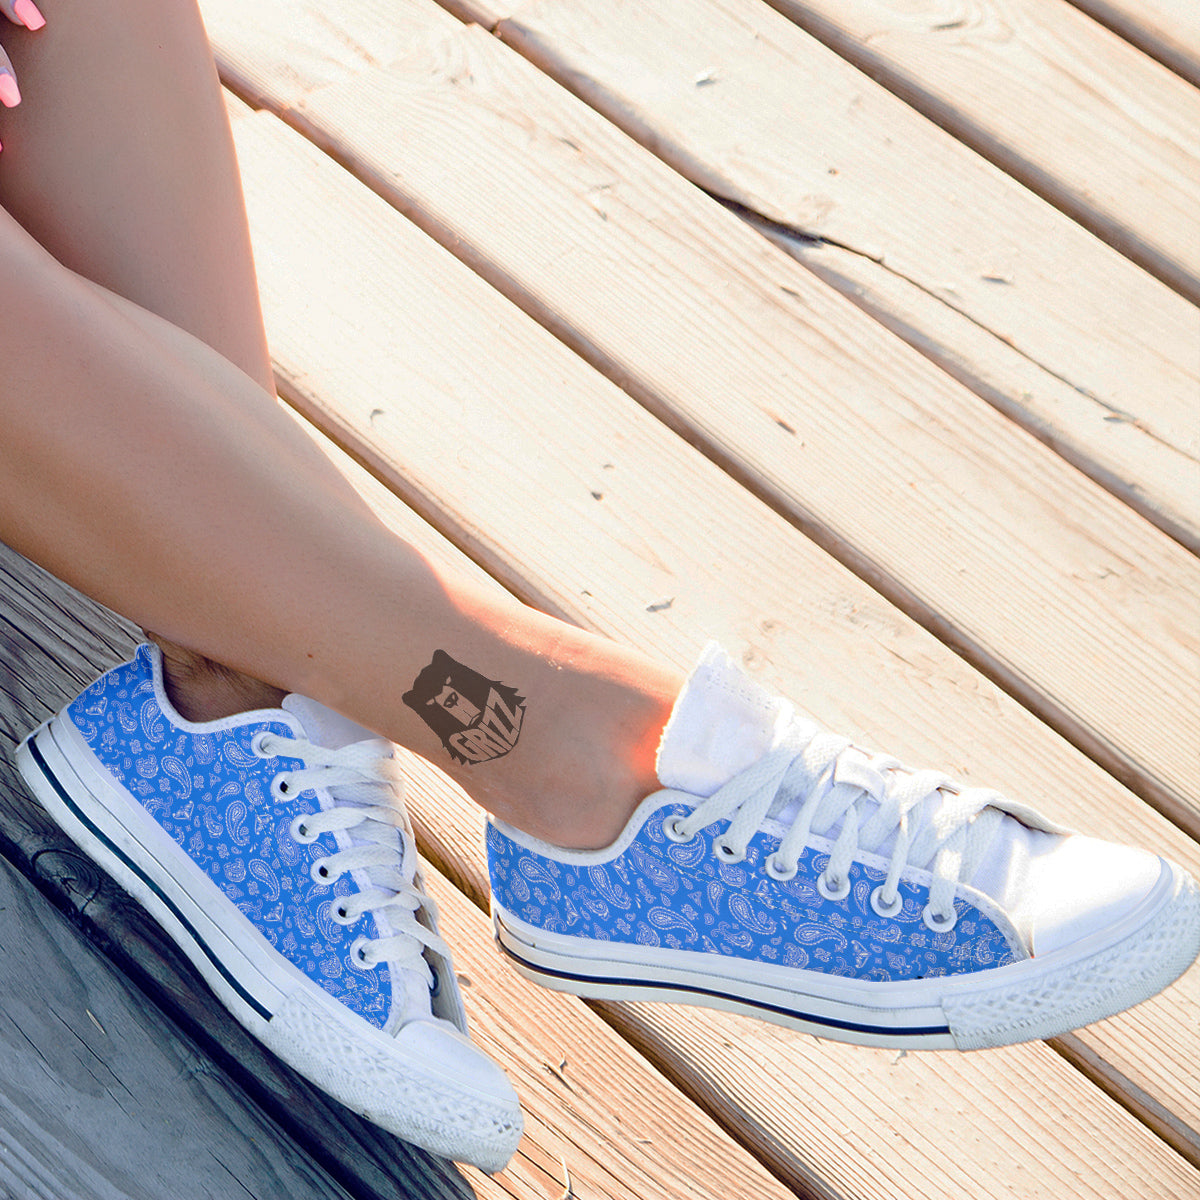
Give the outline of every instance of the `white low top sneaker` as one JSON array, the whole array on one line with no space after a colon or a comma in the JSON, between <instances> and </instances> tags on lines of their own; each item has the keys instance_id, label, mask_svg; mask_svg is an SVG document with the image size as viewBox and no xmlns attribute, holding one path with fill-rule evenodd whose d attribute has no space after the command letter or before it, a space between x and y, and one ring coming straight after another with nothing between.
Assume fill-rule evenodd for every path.
<instances>
[{"instance_id":1,"label":"white low top sneaker","mask_svg":"<svg viewBox=\"0 0 1200 1200\"><path fill-rule=\"evenodd\" d=\"M504 1073L468 1040L463 1005L447 947L437 931L435 906L425 892L391 745L309 699L289 695L280 710L261 710L198 725L180 718L164 693L158 648L142 646L133 661L107 673L20 745L17 764L30 787L62 828L157 919L190 958L232 1014L278 1056L338 1100L396 1135L444 1156L499 1171L514 1153L523 1126L517 1097Z\"/></svg>"},{"instance_id":2,"label":"white low top sneaker","mask_svg":"<svg viewBox=\"0 0 1200 1200\"><path fill-rule=\"evenodd\" d=\"M677 701L660 748L658 772L663 788L643 801L616 842L594 853L563 850L493 820L487 834L494 925L499 944L522 973L552 988L598 998L675 1000L747 1013L833 1039L894 1048L980 1048L1057 1035L1137 1004L1173 982L1200 953L1200 900L1195 882L1178 867L1155 856L1071 834L991 790L963 787L939 772L915 771L823 731L741 673L716 646L710 646Z\"/></svg>"}]
</instances>

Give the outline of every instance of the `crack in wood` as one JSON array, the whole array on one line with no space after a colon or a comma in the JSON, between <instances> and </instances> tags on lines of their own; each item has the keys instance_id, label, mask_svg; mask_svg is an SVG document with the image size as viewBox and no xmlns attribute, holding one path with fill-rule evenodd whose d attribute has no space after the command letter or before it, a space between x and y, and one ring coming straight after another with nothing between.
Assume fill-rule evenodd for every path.
<instances>
[{"instance_id":1,"label":"crack in wood","mask_svg":"<svg viewBox=\"0 0 1200 1200\"><path fill-rule=\"evenodd\" d=\"M1115 420L1130 424L1166 448L1177 449L1172 443L1163 439L1135 415L1105 400L1094 392L1036 358L963 308L953 303L930 286L897 269L886 262L883 254L877 254L768 216L709 188L701 188L708 196L768 237L811 247L832 247L868 261L968 322L980 331L1001 342L1025 361L1105 410L1105 420ZM986 274L983 279L990 282L1011 283L1009 279Z\"/></svg>"}]
</instances>

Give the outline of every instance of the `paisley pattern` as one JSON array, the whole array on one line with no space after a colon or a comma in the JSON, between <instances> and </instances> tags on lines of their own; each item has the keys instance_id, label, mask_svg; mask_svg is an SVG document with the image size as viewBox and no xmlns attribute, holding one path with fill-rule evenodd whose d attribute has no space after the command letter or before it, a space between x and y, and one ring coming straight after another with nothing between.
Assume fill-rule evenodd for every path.
<instances>
[{"instance_id":1,"label":"paisley pattern","mask_svg":"<svg viewBox=\"0 0 1200 1200\"><path fill-rule=\"evenodd\" d=\"M370 969L352 965L348 950L358 936L378 937L370 914L353 926L341 926L329 916L334 898L356 890L351 878L343 876L332 885L315 882L309 871L314 860L337 852L333 834L325 834L309 845L299 845L290 834L291 821L300 811L315 812L320 804L311 790L276 801L269 786L276 774L305 766L299 758L260 758L251 749L252 738L265 731L292 738L295 732L283 722L255 722L229 730L199 735L174 727L157 702L149 652L142 647L132 662L112 670L82 692L66 711L101 763L258 929L268 942L318 985L373 1025L382 1028L389 1015L392 988L384 962Z\"/></svg>"},{"instance_id":2,"label":"paisley pattern","mask_svg":"<svg viewBox=\"0 0 1200 1200\"><path fill-rule=\"evenodd\" d=\"M737 957L870 981L887 982L960 974L1006 965L1017 960L1002 930L962 898L956 899L957 923L946 933L933 933L921 919L928 891L903 879L897 888L904 904L895 917L879 917L869 902L885 873L858 862L851 867L851 892L841 901L826 900L815 885L828 862L828 854L808 846L793 880L777 881L763 872L762 863L779 847L779 840L761 831L750 841L745 861L730 866L715 858L713 841L723 829L716 823L683 845L666 838L662 822L673 815L686 816L689 809L672 803L652 814L626 852L606 863L580 866L553 860L523 847L489 823L487 845L492 889L501 908L534 927L575 937Z\"/></svg>"}]
</instances>

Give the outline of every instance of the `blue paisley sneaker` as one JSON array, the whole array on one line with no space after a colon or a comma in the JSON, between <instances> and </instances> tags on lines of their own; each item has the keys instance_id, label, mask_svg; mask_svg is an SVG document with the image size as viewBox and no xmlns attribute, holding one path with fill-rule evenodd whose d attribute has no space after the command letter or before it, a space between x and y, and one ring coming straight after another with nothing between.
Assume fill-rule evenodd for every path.
<instances>
[{"instance_id":1,"label":"blue paisley sneaker","mask_svg":"<svg viewBox=\"0 0 1200 1200\"><path fill-rule=\"evenodd\" d=\"M1195 883L1181 869L1152 855L1070 834L990 790L962 787L937 772L913 771L820 730L738 671L715 646L710 646L677 702L660 747L658 770L663 789L644 800L615 844L595 852L563 851L493 820L487 834L494 928L500 946L521 973L549 987L597 998L680 1001L745 1013L835 1040L883 1047L975 1049L1058 1035L1141 1002L1174 981L1200 953L1200 901Z\"/></svg>"},{"instance_id":2,"label":"blue paisley sneaker","mask_svg":"<svg viewBox=\"0 0 1200 1200\"><path fill-rule=\"evenodd\" d=\"M503 1072L468 1041L462 1000L432 902L424 892L391 745L308 699L289 695L282 710L262 710L204 724L191 724L176 714L164 692L158 648L143 645L132 662L107 673L20 745L17 764L31 789L69 836L148 910L187 954L232 1014L268 1048L321 1088L374 1123L433 1152L497 1171L516 1149L522 1126L518 1100Z\"/></svg>"}]
</instances>

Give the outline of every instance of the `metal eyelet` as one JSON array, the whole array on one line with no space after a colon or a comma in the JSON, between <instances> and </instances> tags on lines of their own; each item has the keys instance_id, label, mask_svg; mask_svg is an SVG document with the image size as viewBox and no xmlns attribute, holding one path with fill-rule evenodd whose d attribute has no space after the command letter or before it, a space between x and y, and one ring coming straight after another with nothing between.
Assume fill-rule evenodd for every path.
<instances>
[{"instance_id":1,"label":"metal eyelet","mask_svg":"<svg viewBox=\"0 0 1200 1200\"><path fill-rule=\"evenodd\" d=\"M336 924L347 927L356 924L359 919L358 915L353 916L345 909L344 901L330 905L330 917Z\"/></svg>"},{"instance_id":2,"label":"metal eyelet","mask_svg":"<svg viewBox=\"0 0 1200 1200\"><path fill-rule=\"evenodd\" d=\"M817 879L817 889L821 896L830 901L841 901L849 895L851 888L848 876L841 879L827 877L827 872L823 872Z\"/></svg>"},{"instance_id":3,"label":"metal eyelet","mask_svg":"<svg viewBox=\"0 0 1200 1200\"><path fill-rule=\"evenodd\" d=\"M934 913L928 904L922 911L922 918L925 925L933 932L939 934L947 933L955 927L958 917L957 910L952 908L949 913Z\"/></svg>"},{"instance_id":4,"label":"metal eyelet","mask_svg":"<svg viewBox=\"0 0 1200 1200\"><path fill-rule=\"evenodd\" d=\"M746 857L745 849L740 850L733 846L723 837L717 837L713 843L713 853L725 864L732 865L744 861Z\"/></svg>"},{"instance_id":5,"label":"metal eyelet","mask_svg":"<svg viewBox=\"0 0 1200 1200\"><path fill-rule=\"evenodd\" d=\"M252 737L250 744L250 750L255 756L265 759L278 757L278 753L266 750L266 741L272 737L270 730L261 730Z\"/></svg>"},{"instance_id":6,"label":"metal eyelet","mask_svg":"<svg viewBox=\"0 0 1200 1200\"><path fill-rule=\"evenodd\" d=\"M331 884L337 877L328 869L328 858L322 858L314 860L310 867L310 876L317 884Z\"/></svg>"},{"instance_id":7,"label":"metal eyelet","mask_svg":"<svg viewBox=\"0 0 1200 1200\"><path fill-rule=\"evenodd\" d=\"M662 823L663 833L669 840L678 844L683 844L694 840L696 834L689 834L680 828L684 822L684 817L677 815L666 817Z\"/></svg>"},{"instance_id":8,"label":"metal eyelet","mask_svg":"<svg viewBox=\"0 0 1200 1200\"><path fill-rule=\"evenodd\" d=\"M292 800L296 793L289 783L291 772L281 772L272 779L270 790L272 797L279 801Z\"/></svg>"},{"instance_id":9,"label":"metal eyelet","mask_svg":"<svg viewBox=\"0 0 1200 1200\"><path fill-rule=\"evenodd\" d=\"M871 908L879 916L885 918L892 918L899 914L903 906L903 900L897 891L894 896L894 903L890 905L885 902L883 898L884 885L880 885L873 890L870 897Z\"/></svg>"},{"instance_id":10,"label":"metal eyelet","mask_svg":"<svg viewBox=\"0 0 1200 1200\"><path fill-rule=\"evenodd\" d=\"M372 970L377 964L373 956L369 954L369 943L368 939L361 937L353 942L349 950L349 957L352 966L359 970L366 971Z\"/></svg>"},{"instance_id":11,"label":"metal eyelet","mask_svg":"<svg viewBox=\"0 0 1200 1200\"><path fill-rule=\"evenodd\" d=\"M307 824L307 820L314 814L306 813L300 813L292 821L289 827L290 837L299 844L308 845L317 841L319 835L311 830Z\"/></svg>"},{"instance_id":12,"label":"metal eyelet","mask_svg":"<svg viewBox=\"0 0 1200 1200\"><path fill-rule=\"evenodd\" d=\"M789 864L780 859L776 853L764 858L763 869L766 874L773 879L781 882L793 879L798 872L798 863Z\"/></svg>"}]
</instances>

